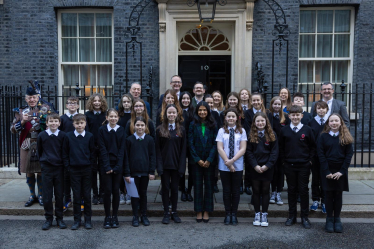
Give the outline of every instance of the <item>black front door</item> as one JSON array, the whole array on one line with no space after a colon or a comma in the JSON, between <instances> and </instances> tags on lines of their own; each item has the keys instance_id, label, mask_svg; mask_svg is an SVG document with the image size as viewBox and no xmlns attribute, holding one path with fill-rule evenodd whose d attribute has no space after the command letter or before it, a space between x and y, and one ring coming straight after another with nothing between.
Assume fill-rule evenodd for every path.
<instances>
[{"instance_id":1,"label":"black front door","mask_svg":"<svg viewBox=\"0 0 374 249\"><path fill-rule=\"evenodd\" d=\"M182 77L183 85L183 89L181 90L192 92L193 86L196 81L201 81L207 88L206 93L210 94L218 89L222 93L225 100L227 95L231 90L231 56L222 56L218 55L208 56L201 55L203 56L179 56L178 69L178 74Z\"/></svg>"}]
</instances>

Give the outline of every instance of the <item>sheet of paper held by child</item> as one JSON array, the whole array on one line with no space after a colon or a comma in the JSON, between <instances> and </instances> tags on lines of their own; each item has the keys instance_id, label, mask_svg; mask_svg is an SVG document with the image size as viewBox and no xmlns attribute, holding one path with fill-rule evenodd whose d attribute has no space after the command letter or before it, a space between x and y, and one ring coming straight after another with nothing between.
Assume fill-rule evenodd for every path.
<instances>
[{"instance_id":1,"label":"sheet of paper held by child","mask_svg":"<svg viewBox=\"0 0 374 249\"><path fill-rule=\"evenodd\" d=\"M123 177L125 182L125 185L127 190L127 194L132 197L137 198L139 198L138 192L135 184L134 178L130 178L130 183L128 183L125 179L125 177Z\"/></svg>"}]
</instances>

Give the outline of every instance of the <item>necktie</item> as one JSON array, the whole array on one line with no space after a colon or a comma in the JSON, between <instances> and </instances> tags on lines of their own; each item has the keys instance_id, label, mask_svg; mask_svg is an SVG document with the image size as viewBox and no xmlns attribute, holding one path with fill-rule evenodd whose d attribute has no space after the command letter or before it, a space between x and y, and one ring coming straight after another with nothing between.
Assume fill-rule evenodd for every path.
<instances>
[{"instance_id":1,"label":"necktie","mask_svg":"<svg viewBox=\"0 0 374 249\"><path fill-rule=\"evenodd\" d=\"M279 114L275 114L274 118L275 117L277 119L279 119Z\"/></svg>"},{"instance_id":2,"label":"necktie","mask_svg":"<svg viewBox=\"0 0 374 249\"><path fill-rule=\"evenodd\" d=\"M258 135L261 139L264 135L264 133L263 132L259 132Z\"/></svg>"},{"instance_id":3,"label":"necktie","mask_svg":"<svg viewBox=\"0 0 374 249\"><path fill-rule=\"evenodd\" d=\"M98 112L96 112L95 115L100 115L100 113Z\"/></svg>"},{"instance_id":4,"label":"necktie","mask_svg":"<svg viewBox=\"0 0 374 249\"><path fill-rule=\"evenodd\" d=\"M73 116L74 115L70 115L69 119L70 118L71 121Z\"/></svg>"},{"instance_id":5,"label":"necktie","mask_svg":"<svg viewBox=\"0 0 374 249\"><path fill-rule=\"evenodd\" d=\"M137 141L142 141L143 139L142 138L138 138Z\"/></svg>"},{"instance_id":6,"label":"necktie","mask_svg":"<svg viewBox=\"0 0 374 249\"><path fill-rule=\"evenodd\" d=\"M116 130L112 129L111 128L110 133L115 133L115 131Z\"/></svg>"},{"instance_id":7,"label":"necktie","mask_svg":"<svg viewBox=\"0 0 374 249\"><path fill-rule=\"evenodd\" d=\"M54 137L57 135L52 134L49 136Z\"/></svg>"},{"instance_id":8,"label":"necktie","mask_svg":"<svg viewBox=\"0 0 374 249\"><path fill-rule=\"evenodd\" d=\"M322 126L324 123L324 119L322 118L320 120Z\"/></svg>"},{"instance_id":9,"label":"necktie","mask_svg":"<svg viewBox=\"0 0 374 249\"><path fill-rule=\"evenodd\" d=\"M294 126L293 130L296 134L298 128L296 126L295 128Z\"/></svg>"},{"instance_id":10,"label":"necktie","mask_svg":"<svg viewBox=\"0 0 374 249\"><path fill-rule=\"evenodd\" d=\"M232 128L230 128L229 139L229 159L232 159L234 156L234 129Z\"/></svg>"},{"instance_id":11,"label":"necktie","mask_svg":"<svg viewBox=\"0 0 374 249\"><path fill-rule=\"evenodd\" d=\"M78 138L83 138L83 136L82 135L78 135Z\"/></svg>"},{"instance_id":12,"label":"necktie","mask_svg":"<svg viewBox=\"0 0 374 249\"><path fill-rule=\"evenodd\" d=\"M334 137L336 137L336 134L333 134Z\"/></svg>"},{"instance_id":13,"label":"necktie","mask_svg":"<svg viewBox=\"0 0 374 249\"><path fill-rule=\"evenodd\" d=\"M243 107L243 111L246 111L247 110L247 106L244 105Z\"/></svg>"},{"instance_id":14,"label":"necktie","mask_svg":"<svg viewBox=\"0 0 374 249\"><path fill-rule=\"evenodd\" d=\"M169 125L169 130L172 131L173 131L173 126L171 125Z\"/></svg>"}]
</instances>

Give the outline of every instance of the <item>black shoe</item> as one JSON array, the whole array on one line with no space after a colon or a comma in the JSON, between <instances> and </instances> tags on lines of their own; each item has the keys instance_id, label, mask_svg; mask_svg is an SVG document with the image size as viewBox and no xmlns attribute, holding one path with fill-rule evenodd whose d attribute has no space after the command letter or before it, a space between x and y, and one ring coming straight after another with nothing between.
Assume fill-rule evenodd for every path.
<instances>
[{"instance_id":1,"label":"black shoe","mask_svg":"<svg viewBox=\"0 0 374 249\"><path fill-rule=\"evenodd\" d=\"M204 220L201 218L202 219L197 219L196 217L196 222L199 223L200 223Z\"/></svg>"},{"instance_id":2,"label":"black shoe","mask_svg":"<svg viewBox=\"0 0 374 249\"><path fill-rule=\"evenodd\" d=\"M150 224L149 220L147 216L148 215L142 215L141 218L141 223L145 226L149 226Z\"/></svg>"},{"instance_id":3,"label":"black shoe","mask_svg":"<svg viewBox=\"0 0 374 249\"><path fill-rule=\"evenodd\" d=\"M224 224L227 225L231 224L232 222L232 217L230 213L227 213L225 219L224 220Z\"/></svg>"},{"instance_id":4,"label":"black shoe","mask_svg":"<svg viewBox=\"0 0 374 249\"><path fill-rule=\"evenodd\" d=\"M165 213L163 218L162 221L163 224L169 224L170 222L170 217L169 213Z\"/></svg>"},{"instance_id":5,"label":"black shoe","mask_svg":"<svg viewBox=\"0 0 374 249\"><path fill-rule=\"evenodd\" d=\"M217 185L214 185L214 193L219 193L219 190Z\"/></svg>"},{"instance_id":6,"label":"black shoe","mask_svg":"<svg viewBox=\"0 0 374 249\"><path fill-rule=\"evenodd\" d=\"M104 223L103 226L106 230L107 229L111 228L111 217L105 217Z\"/></svg>"},{"instance_id":7,"label":"black shoe","mask_svg":"<svg viewBox=\"0 0 374 249\"><path fill-rule=\"evenodd\" d=\"M243 188L244 187L240 187L240 195L242 195L244 193Z\"/></svg>"},{"instance_id":8,"label":"black shoe","mask_svg":"<svg viewBox=\"0 0 374 249\"><path fill-rule=\"evenodd\" d=\"M334 218L332 217L328 217L326 218L325 231L329 233L333 233L334 231Z\"/></svg>"},{"instance_id":9,"label":"black shoe","mask_svg":"<svg viewBox=\"0 0 374 249\"><path fill-rule=\"evenodd\" d=\"M98 200L98 204L103 204L104 202L103 197L100 197Z\"/></svg>"},{"instance_id":10,"label":"black shoe","mask_svg":"<svg viewBox=\"0 0 374 249\"><path fill-rule=\"evenodd\" d=\"M44 206L43 200L41 195L38 199L38 201L40 206Z\"/></svg>"},{"instance_id":11,"label":"black shoe","mask_svg":"<svg viewBox=\"0 0 374 249\"><path fill-rule=\"evenodd\" d=\"M67 227L63 220L61 219L56 219L57 226L61 229L66 229Z\"/></svg>"},{"instance_id":12,"label":"black shoe","mask_svg":"<svg viewBox=\"0 0 374 249\"><path fill-rule=\"evenodd\" d=\"M204 223L208 223L209 221L209 219L202 219Z\"/></svg>"},{"instance_id":13,"label":"black shoe","mask_svg":"<svg viewBox=\"0 0 374 249\"><path fill-rule=\"evenodd\" d=\"M171 214L171 219L174 220L175 223L181 223L182 222L177 213L176 212Z\"/></svg>"},{"instance_id":14,"label":"black shoe","mask_svg":"<svg viewBox=\"0 0 374 249\"><path fill-rule=\"evenodd\" d=\"M286 226L291 226L296 223L296 217L291 217L287 219L285 223Z\"/></svg>"},{"instance_id":15,"label":"black shoe","mask_svg":"<svg viewBox=\"0 0 374 249\"><path fill-rule=\"evenodd\" d=\"M84 229L92 229L93 227L91 221L92 220L87 221L89 220L85 221L84 227L86 228Z\"/></svg>"},{"instance_id":16,"label":"black shoe","mask_svg":"<svg viewBox=\"0 0 374 249\"><path fill-rule=\"evenodd\" d=\"M236 225L234 226L238 225L238 220L236 214L232 214L231 219L231 220L232 225Z\"/></svg>"},{"instance_id":17,"label":"black shoe","mask_svg":"<svg viewBox=\"0 0 374 249\"><path fill-rule=\"evenodd\" d=\"M93 195L92 202L93 205L98 205L98 196L97 195Z\"/></svg>"},{"instance_id":18,"label":"black shoe","mask_svg":"<svg viewBox=\"0 0 374 249\"><path fill-rule=\"evenodd\" d=\"M251 191L250 187L246 187L245 189L245 193L248 195L252 195L252 191Z\"/></svg>"},{"instance_id":19,"label":"black shoe","mask_svg":"<svg viewBox=\"0 0 374 249\"><path fill-rule=\"evenodd\" d=\"M52 220L46 220L42 227L42 230L49 230L52 225Z\"/></svg>"},{"instance_id":20,"label":"black shoe","mask_svg":"<svg viewBox=\"0 0 374 249\"><path fill-rule=\"evenodd\" d=\"M340 217L336 217L335 219L334 217L334 231L337 233L341 233L343 232L343 228L342 224L341 219Z\"/></svg>"},{"instance_id":21,"label":"black shoe","mask_svg":"<svg viewBox=\"0 0 374 249\"><path fill-rule=\"evenodd\" d=\"M190 202L192 202L194 200L190 192L189 194L188 192L187 196L187 200Z\"/></svg>"},{"instance_id":22,"label":"black shoe","mask_svg":"<svg viewBox=\"0 0 374 249\"><path fill-rule=\"evenodd\" d=\"M132 222L132 226L134 227L138 227L139 225L139 220L138 216L133 216Z\"/></svg>"},{"instance_id":23,"label":"black shoe","mask_svg":"<svg viewBox=\"0 0 374 249\"><path fill-rule=\"evenodd\" d=\"M74 223L71 228L71 230L78 230L81 225L81 222L79 221L74 221Z\"/></svg>"},{"instance_id":24,"label":"black shoe","mask_svg":"<svg viewBox=\"0 0 374 249\"><path fill-rule=\"evenodd\" d=\"M182 192L181 195L181 200L182 202L186 202L187 200L187 194L184 192Z\"/></svg>"},{"instance_id":25,"label":"black shoe","mask_svg":"<svg viewBox=\"0 0 374 249\"><path fill-rule=\"evenodd\" d=\"M302 226L306 229L310 229L311 228L311 224L308 218L304 218L300 219L302 220Z\"/></svg>"},{"instance_id":26,"label":"black shoe","mask_svg":"<svg viewBox=\"0 0 374 249\"><path fill-rule=\"evenodd\" d=\"M118 218L117 216L113 216L111 220L111 227L114 228L118 228L119 227L119 223Z\"/></svg>"},{"instance_id":27,"label":"black shoe","mask_svg":"<svg viewBox=\"0 0 374 249\"><path fill-rule=\"evenodd\" d=\"M34 196L35 197L31 196L30 196L28 201L25 203L25 207L29 207L33 205L34 203L38 202L38 199Z\"/></svg>"}]
</instances>

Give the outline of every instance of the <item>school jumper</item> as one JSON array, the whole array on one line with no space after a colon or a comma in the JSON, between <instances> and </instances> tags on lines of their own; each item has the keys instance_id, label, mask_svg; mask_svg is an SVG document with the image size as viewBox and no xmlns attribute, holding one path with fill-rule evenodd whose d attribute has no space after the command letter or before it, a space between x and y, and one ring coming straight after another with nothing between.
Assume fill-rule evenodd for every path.
<instances>
[{"instance_id":1,"label":"school jumper","mask_svg":"<svg viewBox=\"0 0 374 249\"><path fill-rule=\"evenodd\" d=\"M124 128L126 128L127 123L131 118L131 112L127 113L124 113L122 117L121 115L120 118L117 124L123 127Z\"/></svg>"},{"instance_id":2,"label":"school jumper","mask_svg":"<svg viewBox=\"0 0 374 249\"><path fill-rule=\"evenodd\" d=\"M311 162L315 154L315 147L316 149L314 135L310 127L299 123L297 131L296 133L293 129L295 127L291 124L283 128L282 128L279 139L280 141L279 146L281 162L283 163L287 179L288 191L289 213L289 218L296 218L297 214L297 188L300 195L301 203L300 202L301 210L301 218L308 218L309 210L309 194L308 187Z\"/></svg>"},{"instance_id":3,"label":"school jumper","mask_svg":"<svg viewBox=\"0 0 374 249\"><path fill-rule=\"evenodd\" d=\"M313 117L310 113L303 111L303 118L301 119L301 123L305 125L308 125L309 123L313 118Z\"/></svg>"},{"instance_id":4,"label":"school jumper","mask_svg":"<svg viewBox=\"0 0 374 249\"><path fill-rule=\"evenodd\" d=\"M71 185L73 192L73 198L74 220L80 222L81 216L81 199L84 198L84 215L86 221L91 221L92 212L91 207L91 196L92 174L92 166L94 163L96 150L94 138L92 133L84 131L80 135L77 131L66 133L63 145L63 157L64 165L69 171L71 179Z\"/></svg>"},{"instance_id":5,"label":"school jumper","mask_svg":"<svg viewBox=\"0 0 374 249\"><path fill-rule=\"evenodd\" d=\"M53 204L52 200L54 194L55 197L55 215L57 220L63 220L63 195L64 173L64 166L62 156L62 152L63 142L66 134L62 131L57 130L54 134L49 129L42 132L38 135L37 143L39 160L41 165L43 190L43 197L45 216L46 220L51 221L53 220Z\"/></svg>"},{"instance_id":6,"label":"school jumper","mask_svg":"<svg viewBox=\"0 0 374 249\"><path fill-rule=\"evenodd\" d=\"M152 120L150 119L148 119L148 124L147 124L149 132L149 135L154 139L155 139L156 133L154 124ZM131 119L129 119L126 125L125 130L125 139L126 139L132 135L133 135L130 131L130 125ZM134 127L135 129L135 126Z\"/></svg>"},{"instance_id":7,"label":"school jumper","mask_svg":"<svg viewBox=\"0 0 374 249\"><path fill-rule=\"evenodd\" d=\"M217 129L216 127L212 129L205 126L205 124L199 124L192 122L189 127L188 140L191 155L195 164L194 181L194 208L195 212L213 212L214 207L213 200L213 193L214 179L215 167L211 164L215 159L217 152L217 144L215 140L217 135ZM208 161L211 163L208 168L201 167L198 163L200 160L204 161Z\"/></svg>"}]
</instances>

